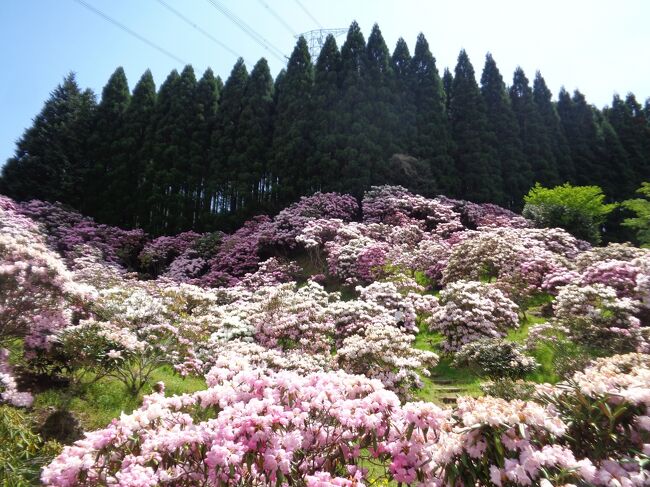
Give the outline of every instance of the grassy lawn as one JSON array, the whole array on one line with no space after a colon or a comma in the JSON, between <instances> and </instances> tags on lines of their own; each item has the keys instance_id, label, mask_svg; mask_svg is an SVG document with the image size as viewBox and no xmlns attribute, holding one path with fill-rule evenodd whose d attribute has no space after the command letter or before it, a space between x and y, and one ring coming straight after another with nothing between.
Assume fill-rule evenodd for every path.
<instances>
[{"instance_id":1,"label":"grassy lawn","mask_svg":"<svg viewBox=\"0 0 650 487\"><path fill-rule=\"evenodd\" d=\"M170 366L164 366L155 370L150 381L138 396L131 396L124 385L120 382L111 378L104 378L80 391L75 393L67 389L50 389L36 395L34 408L37 413L52 408L69 410L78 418L84 430L91 430L105 427L113 418L119 417L122 412L129 413L140 406L144 394L152 393L152 385L159 381L165 382L166 395L178 394L194 392L206 388L206 383L202 378L190 377L184 379L174 373Z\"/></svg>"}]
</instances>

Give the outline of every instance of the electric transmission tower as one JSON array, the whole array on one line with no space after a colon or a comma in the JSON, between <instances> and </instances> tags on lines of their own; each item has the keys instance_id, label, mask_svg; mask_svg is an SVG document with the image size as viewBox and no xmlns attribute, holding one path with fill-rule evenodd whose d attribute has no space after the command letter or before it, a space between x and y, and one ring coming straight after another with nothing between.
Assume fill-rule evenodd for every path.
<instances>
[{"instance_id":1,"label":"electric transmission tower","mask_svg":"<svg viewBox=\"0 0 650 487\"><path fill-rule=\"evenodd\" d=\"M302 33L294 37L297 38L303 36L307 43L312 60L316 60L325 41L327 36L332 34L335 38L347 33L348 29L346 28L341 28L325 29L321 28Z\"/></svg>"}]
</instances>

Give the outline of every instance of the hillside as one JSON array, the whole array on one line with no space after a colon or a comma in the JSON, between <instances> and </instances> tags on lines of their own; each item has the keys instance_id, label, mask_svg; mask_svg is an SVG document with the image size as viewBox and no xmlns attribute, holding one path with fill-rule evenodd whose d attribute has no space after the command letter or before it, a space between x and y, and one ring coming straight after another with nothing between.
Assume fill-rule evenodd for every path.
<instances>
[{"instance_id":1,"label":"hillside","mask_svg":"<svg viewBox=\"0 0 650 487\"><path fill-rule=\"evenodd\" d=\"M427 198L392 185L367 190L360 205L350 194L317 193L283 209L275 217L257 216L232 233L188 233L152 238L141 231L105 226L59 205L36 201L19 203L0 195L0 402L0 434L17 435L30 444L30 454L12 442L0 442L0 457L9 458L9 469L0 460L0 475L12 475L18 486L36 482L41 462L43 485L340 485L648 485L650 386L650 250L619 244L595 248L560 229L536 229L528 220L502 207L442 197ZM41 442L51 438L71 444L82 430L91 432L71 447Z\"/></svg>"}]
</instances>

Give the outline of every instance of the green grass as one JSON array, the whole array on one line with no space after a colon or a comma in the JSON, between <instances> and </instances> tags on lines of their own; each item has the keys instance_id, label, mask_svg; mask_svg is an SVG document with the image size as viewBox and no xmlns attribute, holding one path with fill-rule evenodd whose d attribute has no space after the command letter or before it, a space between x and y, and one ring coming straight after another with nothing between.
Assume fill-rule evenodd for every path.
<instances>
[{"instance_id":1,"label":"green grass","mask_svg":"<svg viewBox=\"0 0 650 487\"><path fill-rule=\"evenodd\" d=\"M119 417L122 412L129 413L141 405L142 395L152 393L152 385L159 381L165 382L166 395L178 394L194 392L205 388L206 384L203 379L194 377L182 378L173 372L171 366L162 366L154 371L149 382L138 396L131 396L124 385L120 382L111 378L105 378L76 392L69 389L50 389L36 395L34 407L37 412L51 408L66 409L74 413L85 430L103 428L114 418Z\"/></svg>"}]
</instances>

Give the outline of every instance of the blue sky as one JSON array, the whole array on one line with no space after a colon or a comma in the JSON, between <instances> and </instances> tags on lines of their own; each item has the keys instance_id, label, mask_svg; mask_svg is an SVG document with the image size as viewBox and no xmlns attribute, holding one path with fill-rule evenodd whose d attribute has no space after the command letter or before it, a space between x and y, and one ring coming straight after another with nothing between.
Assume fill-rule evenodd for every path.
<instances>
[{"instance_id":1,"label":"blue sky","mask_svg":"<svg viewBox=\"0 0 650 487\"><path fill-rule=\"evenodd\" d=\"M446 65L453 69L459 50L465 47L480 79L485 53L491 52L508 83L517 64L521 65L530 79L539 68L555 96L562 85L571 90L579 88L590 102L600 107L610 103L613 93L634 92L641 102L650 95L650 30L646 27L650 14L650 2L643 0L572 0L568 1L486 0L427 1L423 0L300 0L323 27L346 27L356 18L367 38L373 23L377 22L391 50L401 35L412 49L419 31L426 35L441 72ZM183 65L120 30L72 0L0 0L0 61L4 71L0 80L0 164L14 153L14 145L53 89L69 71L76 71L80 85L91 88L98 94L116 66L124 66L131 88L146 69L151 68L158 86L172 69L181 69ZM84 0L195 67L198 77L208 65L225 80L236 60L234 55L211 41L171 13L156 0ZM297 33L318 28L295 0L219 0L279 50L289 55L295 43L290 31L270 13L267 5ZM282 63L244 33L206 0L164 0L170 5L242 56L250 68L259 57L266 56L274 75L282 68Z\"/></svg>"}]
</instances>

